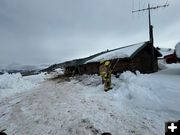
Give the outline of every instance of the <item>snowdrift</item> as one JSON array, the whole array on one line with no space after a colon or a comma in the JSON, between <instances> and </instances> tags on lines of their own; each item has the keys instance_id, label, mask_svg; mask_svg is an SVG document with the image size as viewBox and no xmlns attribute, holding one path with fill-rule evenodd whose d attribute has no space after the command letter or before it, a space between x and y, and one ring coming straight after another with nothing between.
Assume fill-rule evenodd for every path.
<instances>
[{"instance_id":1,"label":"snowdrift","mask_svg":"<svg viewBox=\"0 0 180 135\"><path fill-rule=\"evenodd\" d=\"M2 75L0 75L0 97L2 97L9 96L13 94L18 93L29 90L38 85L39 83L40 82L44 80L44 75L42 74L30 76L22 77L23 76L19 73L11 74L6 73Z\"/></svg>"}]
</instances>

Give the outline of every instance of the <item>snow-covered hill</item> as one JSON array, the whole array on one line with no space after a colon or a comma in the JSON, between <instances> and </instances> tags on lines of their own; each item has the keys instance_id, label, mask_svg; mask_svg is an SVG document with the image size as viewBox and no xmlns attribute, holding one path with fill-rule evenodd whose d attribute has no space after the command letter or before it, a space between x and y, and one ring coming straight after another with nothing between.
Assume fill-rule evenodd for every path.
<instances>
[{"instance_id":1,"label":"snow-covered hill","mask_svg":"<svg viewBox=\"0 0 180 135\"><path fill-rule=\"evenodd\" d=\"M100 77L96 75L88 76L89 75L78 76L71 78L67 78L54 81L43 81L39 86L34 88L31 90L0 98L0 129L6 129L7 134L24 135L99 135L102 133L107 131L112 133L112 135L164 135L165 121L169 121L178 120L180 115L180 82L180 64L172 64L170 65L166 65L167 69L151 74L141 74L137 72L137 75L130 72L125 72L118 78L112 77L113 89L108 92L104 92Z\"/></svg>"}]
</instances>

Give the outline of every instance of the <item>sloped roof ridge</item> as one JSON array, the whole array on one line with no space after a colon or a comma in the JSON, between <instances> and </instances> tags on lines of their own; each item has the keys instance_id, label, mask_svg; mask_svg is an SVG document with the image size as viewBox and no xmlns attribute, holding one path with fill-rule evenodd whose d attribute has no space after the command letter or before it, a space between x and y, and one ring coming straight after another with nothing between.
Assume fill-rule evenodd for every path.
<instances>
[{"instance_id":1,"label":"sloped roof ridge","mask_svg":"<svg viewBox=\"0 0 180 135\"><path fill-rule=\"evenodd\" d=\"M148 42L150 41L144 41L146 42L142 42L126 46L110 50L103 54L96 57L85 62L86 63L94 62L98 62L98 61L106 59L106 60L113 59L114 59L118 57L121 58L119 57L125 58L130 57L128 58L132 57L147 45L148 45ZM117 55L116 56L117 52L115 51L121 51L121 49L124 50L122 49L126 49L125 53L124 54L122 53L121 52L119 56L119 54ZM128 49L129 46L131 48L129 52L127 51ZM136 50L133 51L131 47L132 47ZM115 52L115 55L112 53Z\"/></svg>"},{"instance_id":2,"label":"sloped roof ridge","mask_svg":"<svg viewBox=\"0 0 180 135\"><path fill-rule=\"evenodd\" d=\"M144 44L150 41L143 41L145 42L141 42L129 45L121 47L107 51L109 52L117 50L122 49L133 46L141 44L145 43Z\"/></svg>"}]
</instances>

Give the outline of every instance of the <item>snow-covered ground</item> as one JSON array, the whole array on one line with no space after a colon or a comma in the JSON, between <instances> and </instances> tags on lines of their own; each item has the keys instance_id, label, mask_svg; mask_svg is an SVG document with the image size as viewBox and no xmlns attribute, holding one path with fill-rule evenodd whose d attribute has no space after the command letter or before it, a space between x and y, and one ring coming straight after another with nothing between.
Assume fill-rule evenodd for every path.
<instances>
[{"instance_id":1,"label":"snow-covered ground","mask_svg":"<svg viewBox=\"0 0 180 135\"><path fill-rule=\"evenodd\" d=\"M55 81L44 81L38 86L30 90L0 98L0 130L5 128L8 135L66 135L99 135L104 132L110 132L114 135L164 135L165 121L171 121L180 119L180 64L175 64L171 65L166 65L167 68L156 73L150 74L141 74L137 72L136 75L130 72L125 72L118 78L112 77L113 89L108 92L104 92L100 77L96 75L88 76L89 75L78 76L71 78L60 79Z\"/></svg>"}]
</instances>

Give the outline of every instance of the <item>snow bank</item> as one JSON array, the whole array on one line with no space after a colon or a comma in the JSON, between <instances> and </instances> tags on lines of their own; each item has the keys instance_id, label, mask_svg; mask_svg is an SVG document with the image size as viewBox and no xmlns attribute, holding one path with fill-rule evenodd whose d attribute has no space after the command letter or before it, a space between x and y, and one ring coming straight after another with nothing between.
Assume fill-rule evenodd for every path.
<instances>
[{"instance_id":1,"label":"snow bank","mask_svg":"<svg viewBox=\"0 0 180 135\"><path fill-rule=\"evenodd\" d=\"M113 79L112 82L115 83L113 94L115 99L119 100L120 103L124 102L130 106L135 104L138 106L144 107L155 108L155 104L157 105L157 101L158 103L159 101L155 94L153 93L152 88L153 87L151 83L148 79L148 76L150 75L143 75L138 72L135 74L129 71L125 71L127 72L122 73L118 79L116 78ZM159 106L156 106L157 109Z\"/></svg>"},{"instance_id":2,"label":"snow bank","mask_svg":"<svg viewBox=\"0 0 180 135\"><path fill-rule=\"evenodd\" d=\"M20 93L20 92L28 90L38 85L38 83L44 80L44 75L42 74L29 76L23 77L22 76L20 73L12 74L4 73L6 74L0 75L0 97L3 97L11 95L16 93Z\"/></svg>"},{"instance_id":3,"label":"snow bank","mask_svg":"<svg viewBox=\"0 0 180 135\"><path fill-rule=\"evenodd\" d=\"M180 58L180 42L176 44L175 49L177 57Z\"/></svg>"}]
</instances>

